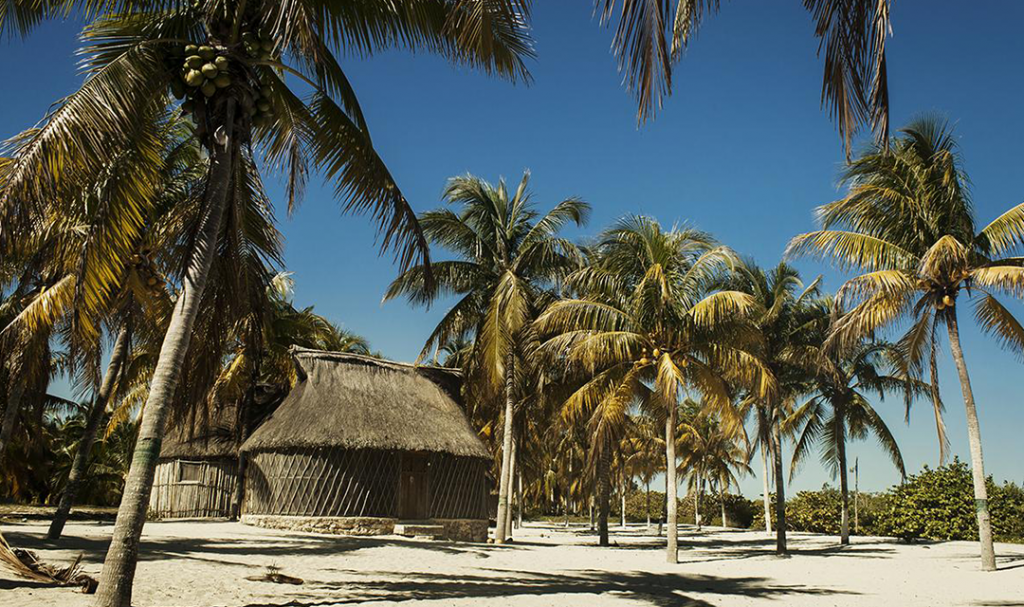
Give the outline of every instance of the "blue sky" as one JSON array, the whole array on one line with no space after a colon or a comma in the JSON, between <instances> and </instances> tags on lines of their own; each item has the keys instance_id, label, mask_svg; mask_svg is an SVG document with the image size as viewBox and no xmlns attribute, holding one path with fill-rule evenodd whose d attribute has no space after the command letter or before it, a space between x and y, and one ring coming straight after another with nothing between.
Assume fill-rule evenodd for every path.
<instances>
[{"instance_id":1,"label":"blue sky","mask_svg":"<svg viewBox=\"0 0 1024 607\"><path fill-rule=\"evenodd\" d=\"M370 59L346 58L342 62L358 93L376 145L409 200L421 211L437 206L446 178L469 172L491 180L516 179L529 168L536 200L545 207L574 194L594 205L591 226L575 235L592 234L623 214L649 213L665 224L688 223L714 233L720 240L765 265L776 264L790 236L813 228L812 208L837 197L836 176L844 156L834 126L819 106L821 67L810 19L797 1L723 3L722 13L708 20L676 71L676 89L654 121L637 128L634 100L623 90L610 47L612 33L593 20L590 1L535 3L534 30L538 59L530 63L534 84L512 85L422 54L388 53ZM924 113L939 113L955 123L981 224L1024 199L1023 154L1024 40L1019 34L1024 4L1005 0L967 11L952 2L895 2L889 54L892 125L899 126ZM412 360L446 305L423 311L398 301L380 305L381 294L397 272L390 259L377 257L372 228L365 218L340 215L330 189L313 179L299 213L289 220L281 210L279 224L287 239L286 261L297 282L297 304L315 305L318 312L368 337L375 348L395 359ZM7 74L0 92L0 137L9 137L39 121L50 104L75 89L81 80L76 69L76 23L47 23L25 41L0 41ZM965 350L979 404L987 468L998 479L1024 480L1022 364L963 322ZM909 427L903 423L902 403L896 397L878 405L899 440L910 472L937 461L937 444L927 403L917 403ZM966 458L967 448L959 386L947 352L939 370L953 452ZM878 490L898 481L898 475L870 440L850 446L850 458L860 457L862 489ZM816 488L829 479L816 460L809 460L793 484L795 490ZM813 262L797 263L808 280L824 272L828 289L836 289L842 277ZM759 494L760 479L747 477L741 487L748 496ZM279 185L268 176L274 198L283 201Z\"/></svg>"}]
</instances>

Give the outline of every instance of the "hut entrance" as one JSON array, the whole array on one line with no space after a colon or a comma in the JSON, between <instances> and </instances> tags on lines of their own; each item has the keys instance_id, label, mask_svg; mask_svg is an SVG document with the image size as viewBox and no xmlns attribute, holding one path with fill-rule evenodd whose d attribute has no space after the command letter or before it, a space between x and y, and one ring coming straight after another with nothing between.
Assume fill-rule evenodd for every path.
<instances>
[{"instance_id":1,"label":"hut entrance","mask_svg":"<svg viewBox=\"0 0 1024 607\"><path fill-rule=\"evenodd\" d=\"M427 518L429 471L428 459L426 454L420 453L404 452L402 458L399 498L399 518L405 520L422 520Z\"/></svg>"}]
</instances>

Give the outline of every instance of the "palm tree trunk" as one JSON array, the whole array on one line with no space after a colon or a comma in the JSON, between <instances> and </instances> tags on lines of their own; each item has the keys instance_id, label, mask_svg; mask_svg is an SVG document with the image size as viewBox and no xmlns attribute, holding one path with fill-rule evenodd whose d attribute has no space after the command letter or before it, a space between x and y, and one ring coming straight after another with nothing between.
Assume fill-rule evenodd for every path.
<instances>
[{"instance_id":1,"label":"palm tree trunk","mask_svg":"<svg viewBox=\"0 0 1024 607\"><path fill-rule=\"evenodd\" d=\"M86 474L89 462L89 458L117 377L120 373L127 355L129 343L129 330L124 324L119 331L105 374L99 389L94 397L84 434L81 440L62 495L47 534L48 539L59 539L68 518L80 485Z\"/></svg>"},{"instance_id":2,"label":"palm tree trunk","mask_svg":"<svg viewBox=\"0 0 1024 607\"><path fill-rule=\"evenodd\" d=\"M518 443L513 434L511 458L508 475L509 477L509 504L506 510L506 516L505 527L508 539L512 539L513 535L513 519L515 492L514 483L515 483L517 468L517 447Z\"/></svg>"},{"instance_id":3,"label":"palm tree trunk","mask_svg":"<svg viewBox=\"0 0 1024 607\"><path fill-rule=\"evenodd\" d=\"M240 146L233 136L234 102L229 100L224 123L225 145L211 145L210 166L203 211L191 259L164 338L146 402L132 461L115 524L112 540L107 552L94 605L98 607L130 607L133 580L137 563L138 551L170 403L176 388L191 336L194 322L216 250L221 223L229 191L234 162Z\"/></svg>"},{"instance_id":4,"label":"palm tree trunk","mask_svg":"<svg viewBox=\"0 0 1024 607\"><path fill-rule=\"evenodd\" d=\"M849 492L847 470L847 460L845 446L845 409L841 404L834 413L836 427L835 434L837 441L837 457L839 466L841 499L841 544L846 545L850 544L849 512Z\"/></svg>"},{"instance_id":5,"label":"palm tree trunk","mask_svg":"<svg viewBox=\"0 0 1024 607\"><path fill-rule=\"evenodd\" d=\"M601 450L597 460L598 508L598 522L599 546L609 546L609 528L608 528L610 504L610 472L609 457L608 452L609 448L606 444Z\"/></svg>"},{"instance_id":6,"label":"palm tree trunk","mask_svg":"<svg viewBox=\"0 0 1024 607\"><path fill-rule=\"evenodd\" d=\"M513 375L514 355L510 353L506 356L505 398L505 406L502 445L502 463L500 473L498 507L496 521L495 544L504 544L507 537L507 514L509 506L509 489L510 481L509 474L512 460L513 438L513 413L514 407L513 384L514 380Z\"/></svg>"},{"instance_id":7,"label":"palm tree trunk","mask_svg":"<svg viewBox=\"0 0 1024 607\"><path fill-rule=\"evenodd\" d=\"M665 430L666 462L666 488L667 548L666 558L668 563L678 563L677 513L678 515L675 439L676 415L676 403L671 401L668 405Z\"/></svg>"},{"instance_id":8,"label":"palm tree trunk","mask_svg":"<svg viewBox=\"0 0 1024 607\"><path fill-rule=\"evenodd\" d=\"M723 528L729 528L728 524L725 503L725 495L724 491L719 490L720 500L721 513L722 525Z\"/></svg>"},{"instance_id":9,"label":"palm tree trunk","mask_svg":"<svg viewBox=\"0 0 1024 607\"><path fill-rule=\"evenodd\" d=\"M946 318L952 353L958 372L965 405L975 502L981 551L981 566L983 571L995 571L996 567L990 516L988 505L980 427L972 389L964 356L961 346L955 308L949 308Z\"/></svg>"},{"instance_id":10,"label":"palm tree trunk","mask_svg":"<svg viewBox=\"0 0 1024 607\"><path fill-rule=\"evenodd\" d=\"M645 483L646 491L645 511L646 513L646 521L648 529L649 529L651 525L650 504L650 479L647 479Z\"/></svg>"},{"instance_id":11,"label":"palm tree trunk","mask_svg":"<svg viewBox=\"0 0 1024 607\"><path fill-rule=\"evenodd\" d=\"M4 412L2 423L0 423L0 466L4 461L5 455L13 435L25 388L24 383L24 379L16 377L16 374L11 374L9 381L11 388Z\"/></svg>"},{"instance_id":12,"label":"palm tree trunk","mask_svg":"<svg viewBox=\"0 0 1024 607\"><path fill-rule=\"evenodd\" d=\"M626 484L624 475L620 475L620 527L625 529L627 525L626 520Z\"/></svg>"},{"instance_id":13,"label":"palm tree trunk","mask_svg":"<svg viewBox=\"0 0 1024 607\"><path fill-rule=\"evenodd\" d=\"M776 490L776 551L779 556L787 554L786 524L785 511L785 496L783 470L781 428L775 427L772 438L772 454L774 466L774 475Z\"/></svg>"},{"instance_id":14,"label":"palm tree trunk","mask_svg":"<svg viewBox=\"0 0 1024 607\"><path fill-rule=\"evenodd\" d=\"M699 486L700 480L697 481L697 486L694 487L694 524L698 531L700 530L699 497Z\"/></svg>"},{"instance_id":15,"label":"palm tree trunk","mask_svg":"<svg viewBox=\"0 0 1024 607\"><path fill-rule=\"evenodd\" d=\"M761 456L763 484L763 499L764 515L766 527L766 533L770 536L772 533L772 525L770 505L770 487L768 465L768 456L767 454L768 448L766 444L763 440L761 443Z\"/></svg>"},{"instance_id":16,"label":"palm tree trunk","mask_svg":"<svg viewBox=\"0 0 1024 607\"><path fill-rule=\"evenodd\" d=\"M523 522L523 488L522 473L521 469L516 471L516 504L517 508L516 513L516 528L521 530Z\"/></svg>"}]
</instances>

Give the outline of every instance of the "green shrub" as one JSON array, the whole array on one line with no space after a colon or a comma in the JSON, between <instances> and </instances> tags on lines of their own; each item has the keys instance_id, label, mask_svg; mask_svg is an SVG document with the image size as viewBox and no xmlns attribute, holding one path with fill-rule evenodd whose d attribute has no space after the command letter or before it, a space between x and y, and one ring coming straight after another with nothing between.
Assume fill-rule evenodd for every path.
<instances>
[{"instance_id":1,"label":"green shrub","mask_svg":"<svg viewBox=\"0 0 1024 607\"><path fill-rule=\"evenodd\" d=\"M786 503L787 530L839 535L841 524L841 494L839 489L825 484L820 491L801 491ZM855 522L854 495L852 490L849 495L849 522L851 534L871 535L876 533L876 522L879 514L887 505L885 494L876 494L861 492L857 498L857 518ZM761 501L756 501L751 529L765 530L764 519L764 509ZM773 529L776 527L775 494L771 494L770 500Z\"/></svg>"},{"instance_id":2,"label":"green shrub","mask_svg":"<svg viewBox=\"0 0 1024 607\"><path fill-rule=\"evenodd\" d=\"M920 538L948 540L977 540L978 536L971 471L968 465L957 458L951 464L934 469L926 467L920 474L912 476L902 485L893 488L890 494L888 507L879 518L878 532L910 541ZM987 484L993 529L997 539L1016 541L1024 539L1024 490L1011 482L998 487L989 477Z\"/></svg>"}]
</instances>

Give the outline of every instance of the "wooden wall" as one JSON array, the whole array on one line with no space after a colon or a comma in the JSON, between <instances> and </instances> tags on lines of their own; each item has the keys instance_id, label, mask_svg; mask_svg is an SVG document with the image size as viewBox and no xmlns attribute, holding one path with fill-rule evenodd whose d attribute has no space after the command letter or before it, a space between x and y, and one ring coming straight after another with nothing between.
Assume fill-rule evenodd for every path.
<instances>
[{"instance_id":1,"label":"wooden wall","mask_svg":"<svg viewBox=\"0 0 1024 607\"><path fill-rule=\"evenodd\" d=\"M176 460L161 460L157 467L149 508L149 516L156 518L206 518L227 517L231 515L231 507L236 486L237 472L237 459L203 460Z\"/></svg>"}]
</instances>

